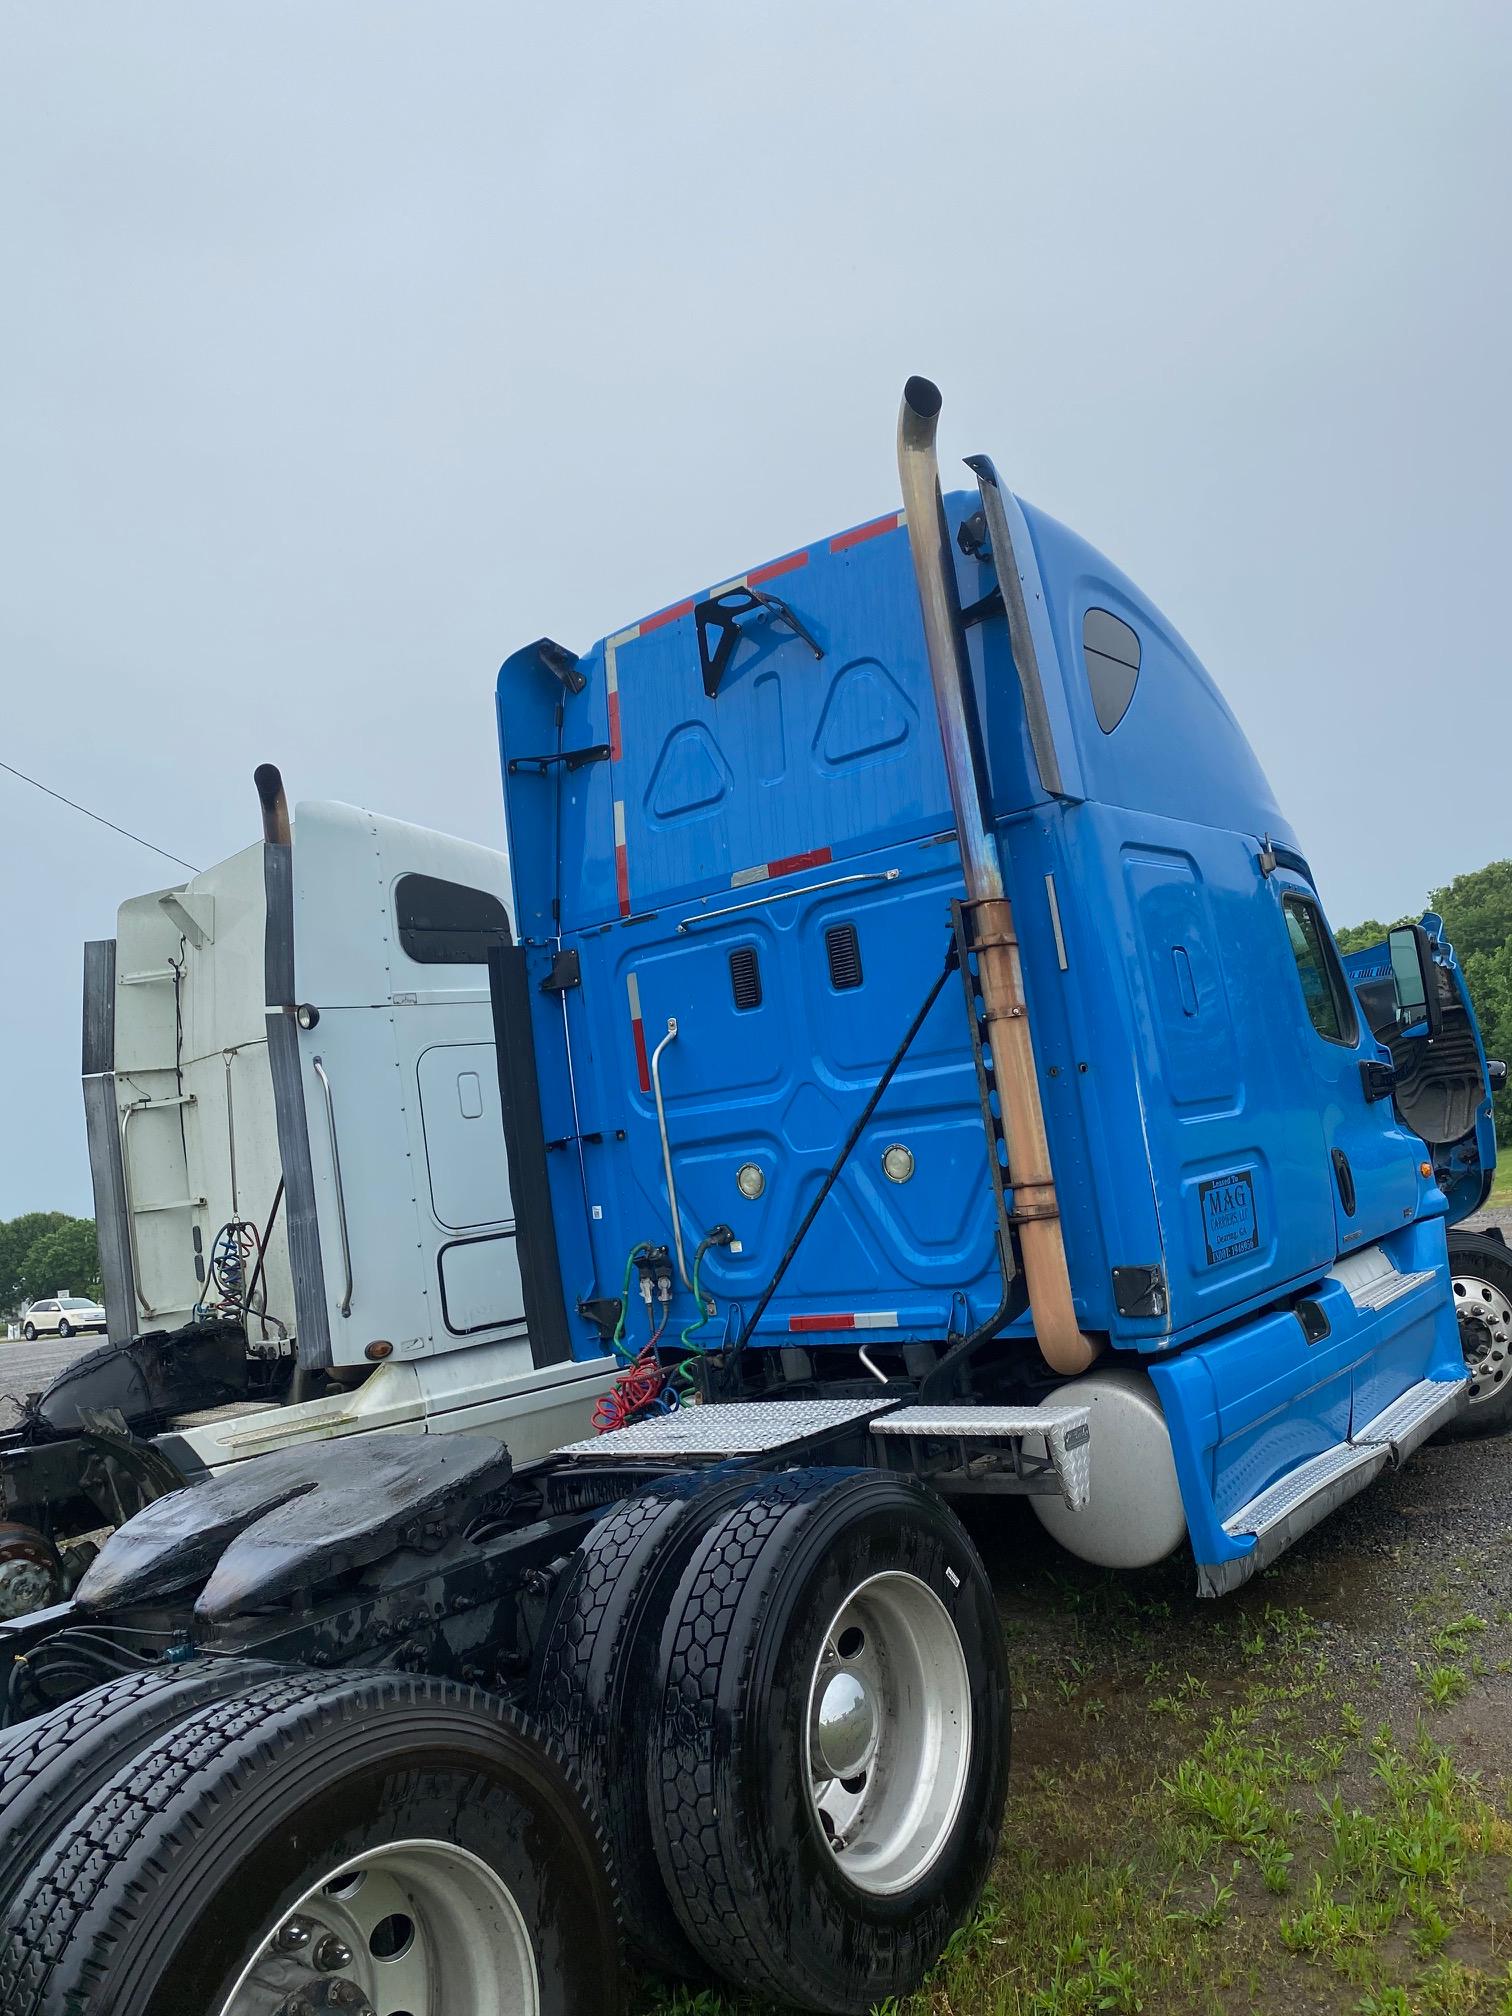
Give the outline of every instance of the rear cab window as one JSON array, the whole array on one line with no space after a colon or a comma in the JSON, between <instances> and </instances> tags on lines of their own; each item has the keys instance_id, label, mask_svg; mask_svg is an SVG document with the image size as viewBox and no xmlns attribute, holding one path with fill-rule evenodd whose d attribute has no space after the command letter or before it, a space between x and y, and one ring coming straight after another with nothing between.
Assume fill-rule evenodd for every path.
<instances>
[{"instance_id":1,"label":"rear cab window","mask_svg":"<svg viewBox=\"0 0 1512 2016\"><path fill-rule=\"evenodd\" d=\"M1358 1039L1358 1027L1351 992L1317 900L1292 891L1281 898L1288 936L1308 1017L1317 1033L1327 1040L1353 1049Z\"/></svg>"}]
</instances>

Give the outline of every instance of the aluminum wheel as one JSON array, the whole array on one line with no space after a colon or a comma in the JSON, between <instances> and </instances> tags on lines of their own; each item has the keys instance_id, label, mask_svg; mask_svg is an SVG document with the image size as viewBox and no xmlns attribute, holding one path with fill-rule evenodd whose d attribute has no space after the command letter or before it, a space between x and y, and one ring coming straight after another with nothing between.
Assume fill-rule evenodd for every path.
<instances>
[{"instance_id":1,"label":"aluminum wheel","mask_svg":"<svg viewBox=\"0 0 1512 2016\"><path fill-rule=\"evenodd\" d=\"M1512 1369L1512 1306L1504 1292L1488 1280L1470 1275L1454 1275L1452 1282L1463 1350L1470 1376L1469 1403L1472 1407L1487 1400L1503 1390Z\"/></svg>"},{"instance_id":2,"label":"aluminum wheel","mask_svg":"<svg viewBox=\"0 0 1512 2016\"><path fill-rule=\"evenodd\" d=\"M907 1889L930 1868L951 1836L965 1789L971 1737L971 1698L967 1664L958 1633L944 1604L926 1583L905 1572L891 1571L872 1577L854 1589L830 1624L811 1680L808 1705L809 1789L813 1811L845 1876L862 1891L884 1896Z\"/></svg>"},{"instance_id":3,"label":"aluminum wheel","mask_svg":"<svg viewBox=\"0 0 1512 2016\"><path fill-rule=\"evenodd\" d=\"M464 1849L435 1840L406 1840L375 1849L323 1874L280 1919L238 1980L220 2016L457 2016L538 2016L540 1997L535 1959L522 1914L509 1888L488 1864Z\"/></svg>"}]
</instances>

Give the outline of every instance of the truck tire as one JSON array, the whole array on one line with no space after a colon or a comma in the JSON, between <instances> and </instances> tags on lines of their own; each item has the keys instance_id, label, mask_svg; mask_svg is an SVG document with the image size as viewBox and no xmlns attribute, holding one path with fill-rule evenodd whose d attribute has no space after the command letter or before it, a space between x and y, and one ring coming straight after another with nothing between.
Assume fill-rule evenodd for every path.
<instances>
[{"instance_id":1,"label":"truck tire","mask_svg":"<svg viewBox=\"0 0 1512 2016\"><path fill-rule=\"evenodd\" d=\"M693 1550L713 1520L766 1481L750 1474L711 1481L707 1473L671 1475L623 1502L592 1528L577 1554L556 1602L533 1673L528 1705L534 1717L582 1780L607 1830L631 1950L637 1961L658 1972L686 1977L706 1972L671 1908L654 1852L647 1798L647 1765L659 1686L657 1652L668 1603Z\"/></svg>"},{"instance_id":2,"label":"truck tire","mask_svg":"<svg viewBox=\"0 0 1512 2016\"><path fill-rule=\"evenodd\" d=\"M1461 1339L1471 1380L1468 1405L1441 1431L1444 1439L1477 1438L1506 1432L1512 1425L1512 1256L1500 1241L1486 1235L1453 1230L1448 1239L1450 1270Z\"/></svg>"},{"instance_id":3,"label":"truck tire","mask_svg":"<svg viewBox=\"0 0 1512 2016\"><path fill-rule=\"evenodd\" d=\"M50 1841L130 1757L197 1708L244 1688L250 1681L277 1673L273 1665L200 1659L185 1666L137 1673L100 1685L27 1721L0 1738L0 1909L2 1913Z\"/></svg>"},{"instance_id":4,"label":"truck tire","mask_svg":"<svg viewBox=\"0 0 1512 2016\"><path fill-rule=\"evenodd\" d=\"M521 1718L495 1697L437 1680L393 1674L300 1674L258 1682L188 1717L129 1760L61 1830L10 1904L0 1935L0 2007L9 2015L246 2016L284 2007L361 2016L375 2008L417 2016L520 2006L547 2016L615 2016L622 2006L617 1927L601 1838L573 1781Z\"/></svg>"},{"instance_id":5,"label":"truck tire","mask_svg":"<svg viewBox=\"0 0 1512 2016\"><path fill-rule=\"evenodd\" d=\"M712 1526L681 1579L662 1634L662 1707L648 1775L654 1843L667 1889L690 1940L715 1972L757 1994L849 2016L913 1990L974 1904L995 1856L1007 1784L1010 1700L1002 1633L985 1571L963 1529L940 1501L915 1481L870 1472L812 1468L775 1477Z\"/></svg>"}]
</instances>

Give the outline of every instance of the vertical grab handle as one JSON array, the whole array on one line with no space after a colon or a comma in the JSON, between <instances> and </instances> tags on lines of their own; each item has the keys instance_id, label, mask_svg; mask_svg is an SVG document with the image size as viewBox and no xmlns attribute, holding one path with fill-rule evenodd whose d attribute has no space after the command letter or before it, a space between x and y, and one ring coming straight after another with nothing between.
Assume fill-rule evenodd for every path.
<instances>
[{"instance_id":1,"label":"vertical grab handle","mask_svg":"<svg viewBox=\"0 0 1512 2016\"><path fill-rule=\"evenodd\" d=\"M340 1315L349 1318L353 1291L352 1263L332 1088L321 1059L316 1056L311 1062L323 1090L332 1165L334 1175L340 1239L344 1276L343 1294L339 1306Z\"/></svg>"},{"instance_id":2,"label":"vertical grab handle","mask_svg":"<svg viewBox=\"0 0 1512 2016\"><path fill-rule=\"evenodd\" d=\"M686 1262L678 1201L660 1075L660 1061L664 1050L678 1035L678 1025L675 1017L668 1017L666 1034L656 1046L651 1057L650 1068L665 1176L668 1192L678 1270L684 1285L691 1288Z\"/></svg>"},{"instance_id":3,"label":"vertical grab handle","mask_svg":"<svg viewBox=\"0 0 1512 2016\"><path fill-rule=\"evenodd\" d=\"M127 1106L122 1119L120 1131L123 1187L128 1237L128 1246L135 1295L145 1317L152 1319L157 1313L144 1291L137 1242L136 1213L131 1194L129 1148L131 1124L136 1114L146 1102L138 1100Z\"/></svg>"}]
</instances>

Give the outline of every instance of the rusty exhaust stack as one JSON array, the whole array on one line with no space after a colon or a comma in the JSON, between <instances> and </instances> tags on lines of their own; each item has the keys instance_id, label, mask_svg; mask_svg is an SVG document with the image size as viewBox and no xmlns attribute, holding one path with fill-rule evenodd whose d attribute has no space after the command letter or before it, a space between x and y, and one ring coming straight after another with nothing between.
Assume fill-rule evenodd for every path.
<instances>
[{"instance_id":1,"label":"rusty exhaust stack","mask_svg":"<svg viewBox=\"0 0 1512 2016\"><path fill-rule=\"evenodd\" d=\"M262 808L263 838L267 844L287 846L291 844L291 830L286 798L280 771L273 764L258 765L254 773L254 782Z\"/></svg>"},{"instance_id":2,"label":"rusty exhaust stack","mask_svg":"<svg viewBox=\"0 0 1512 2016\"><path fill-rule=\"evenodd\" d=\"M1021 1253L1037 1343L1050 1368L1069 1376L1090 1366L1100 1346L1080 1331L1075 1315L1011 907L1006 895L995 839L986 816L971 726L974 695L936 456L936 429L943 398L929 380L911 376L904 389L898 432L899 471L941 737L977 950L987 1032L1000 1092ZM996 555L999 571L1011 563L1006 555Z\"/></svg>"}]
</instances>

